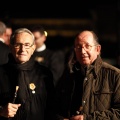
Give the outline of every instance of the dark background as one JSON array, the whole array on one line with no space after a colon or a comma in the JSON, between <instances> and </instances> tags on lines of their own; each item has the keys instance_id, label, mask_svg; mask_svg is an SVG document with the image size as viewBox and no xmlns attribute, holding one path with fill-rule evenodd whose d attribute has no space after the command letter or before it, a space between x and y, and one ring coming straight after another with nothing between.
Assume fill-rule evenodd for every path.
<instances>
[{"instance_id":1,"label":"dark background","mask_svg":"<svg viewBox=\"0 0 120 120\"><path fill-rule=\"evenodd\" d=\"M61 1L58 0L54 1L39 1L33 0L25 1L27 0L22 1L18 0L20 1L3 1L3 4L1 4L0 12L0 16L1 20L6 20L11 22L12 24L13 30L19 27L26 27L30 28L33 24L41 24L45 28L48 33L48 37L46 43L48 47L54 50L60 49L65 51L65 53L69 51L69 50L73 44L74 38L76 34L80 31L84 29L94 30L97 34L99 38L100 43L102 46L101 56L108 62L109 62L114 65L116 64L118 56L119 56L120 52L120 4L119 0L111 0L107 1L99 0L73 0L65 1L67 0Z\"/></svg>"}]
</instances>

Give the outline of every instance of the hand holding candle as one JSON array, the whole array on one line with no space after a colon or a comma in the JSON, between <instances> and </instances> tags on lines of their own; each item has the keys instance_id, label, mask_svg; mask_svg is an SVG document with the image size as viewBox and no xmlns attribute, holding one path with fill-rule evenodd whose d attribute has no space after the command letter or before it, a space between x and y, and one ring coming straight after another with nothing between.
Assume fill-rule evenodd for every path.
<instances>
[{"instance_id":1,"label":"hand holding candle","mask_svg":"<svg viewBox=\"0 0 120 120\"><path fill-rule=\"evenodd\" d=\"M17 96L17 92L19 88L19 86L16 86L16 90L14 96L13 102L11 103L15 103L16 98Z\"/></svg>"}]
</instances>

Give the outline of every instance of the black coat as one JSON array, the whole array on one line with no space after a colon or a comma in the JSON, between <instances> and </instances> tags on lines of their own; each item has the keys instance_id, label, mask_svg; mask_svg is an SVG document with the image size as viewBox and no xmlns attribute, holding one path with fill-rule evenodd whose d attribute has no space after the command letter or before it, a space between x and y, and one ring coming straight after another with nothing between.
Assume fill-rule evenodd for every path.
<instances>
[{"instance_id":1,"label":"black coat","mask_svg":"<svg viewBox=\"0 0 120 120\"><path fill-rule=\"evenodd\" d=\"M36 61L40 64L45 66L49 68L53 74L53 77L54 81L53 81L55 86L57 85L58 81L62 74L64 69L64 62L65 58L64 58L65 56L63 52L61 51L57 51L53 52L53 51L49 49L45 49L45 50L37 52L36 50L33 55Z\"/></svg>"},{"instance_id":2,"label":"black coat","mask_svg":"<svg viewBox=\"0 0 120 120\"><path fill-rule=\"evenodd\" d=\"M17 112L17 113L13 119L10 120L47 120L51 118L52 110L51 109L53 104L52 103L54 92L53 77L51 71L44 66L42 66L33 60L30 60L30 61L20 65L16 64L9 63L0 68L0 105L4 106L5 105L9 102L12 102L13 100L16 87L17 86L19 86L17 97L15 101L15 103L20 103L21 105ZM33 83L35 87L35 89L31 89L30 86L31 83ZM0 120L4 120L4 118L0 118Z\"/></svg>"},{"instance_id":3,"label":"black coat","mask_svg":"<svg viewBox=\"0 0 120 120\"><path fill-rule=\"evenodd\" d=\"M74 115L76 115L76 111L80 110L81 107L82 109L81 113L82 112L85 120L120 120L120 69L118 69L113 66L102 61L102 60L99 56L96 61L86 70L86 74L85 75L80 65L75 64L72 68L72 73L69 68L65 70L64 74L63 75L56 88L56 112L56 116L55 120L63 120L64 118L68 118Z\"/></svg>"},{"instance_id":4,"label":"black coat","mask_svg":"<svg viewBox=\"0 0 120 120\"><path fill-rule=\"evenodd\" d=\"M1 41L0 42L0 65L2 65L8 62L8 55L10 52L9 46L8 46L4 43Z\"/></svg>"}]
</instances>

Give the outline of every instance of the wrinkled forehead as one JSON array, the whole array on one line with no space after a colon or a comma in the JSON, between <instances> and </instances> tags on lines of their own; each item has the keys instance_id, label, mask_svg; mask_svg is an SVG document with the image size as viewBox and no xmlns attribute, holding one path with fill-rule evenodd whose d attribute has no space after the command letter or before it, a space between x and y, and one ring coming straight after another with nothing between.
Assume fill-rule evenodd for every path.
<instances>
[{"instance_id":1,"label":"wrinkled forehead","mask_svg":"<svg viewBox=\"0 0 120 120\"><path fill-rule=\"evenodd\" d=\"M90 44L94 43L93 36L91 32L83 32L81 33L77 36L77 37L75 41L75 44L83 44L87 43Z\"/></svg>"},{"instance_id":2,"label":"wrinkled forehead","mask_svg":"<svg viewBox=\"0 0 120 120\"><path fill-rule=\"evenodd\" d=\"M15 41L16 42L24 42L22 43L27 42L28 42L32 43L34 41L32 35L30 35L30 34L26 32L24 32L16 34Z\"/></svg>"}]
</instances>

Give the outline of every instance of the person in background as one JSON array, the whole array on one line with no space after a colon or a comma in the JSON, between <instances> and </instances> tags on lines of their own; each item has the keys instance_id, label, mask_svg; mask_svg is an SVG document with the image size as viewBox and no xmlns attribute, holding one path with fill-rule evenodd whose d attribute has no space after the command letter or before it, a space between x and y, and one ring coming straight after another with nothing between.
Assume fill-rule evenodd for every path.
<instances>
[{"instance_id":1,"label":"person in background","mask_svg":"<svg viewBox=\"0 0 120 120\"><path fill-rule=\"evenodd\" d=\"M2 65L8 62L8 55L10 52L10 51L9 47L5 44L7 40L6 30L6 26L4 22L0 21L0 65Z\"/></svg>"},{"instance_id":2,"label":"person in background","mask_svg":"<svg viewBox=\"0 0 120 120\"><path fill-rule=\"evenodd\" d=\"M12 34L13 30L12 25L10 22L5 22L6 28L6 35L8 39L5 41L5 44L9 45L10 43L10 38Z\"/></svg>"},{"instance_id":3,"label":"person in background","mask_svg":"<svg viewBox=\"0 0 120 120\"><path fill-rule=\"evenodd\" d=\"M48 48L47 47L45 43L45 42L47 38L47 33L44 28L40 25L34 25L36 26L32 26L31 29L32 33L34 34L35 38L36 49L33 55L35 58L35 59L38 63L47 67L52 71L54 80L54 85L56 86L58 81L62 74L64 69L64 55L61 51L57 51L53 52L54 51Z\"/></svg>"},{"instance_id":4,"label":"person in background","mask_svg":"<svg viewBox=\"0 0 120 120\"><path fill-rule=\"evenodd\" d=\"M11 37L10 44L11 54L9 55L9 59L8 63L0 67L0 120L8 120L8 118L11 120L48 120L48 119L52 120L51 115L53 105L52 103L54 94L54 90L53 77L52 73L49 69L44 66L42 66L35 61L32 56L35 49L34 38L34 36L30 30L26 28L20 28L16 30L15 30L12 36Z\"/></svg>"},{"instance_id":5,"label":"person in background","mask_svg":"<svg viewBox=\"0 0 120 120\"><path fill-rule=\"evenodd\" d=\"M69 60L68 65L63 74L56 87L56 97L55 101L56 105L55 110L55 120L119 120L120 118L120 69L117 68L103 61L100 55L101 53L101 46L99 43L97 35L93 31L85 30L84 30L77 35L75 39L74 46L73 54L72 54L70 59Z\"/></svg>"}]
</instances>

